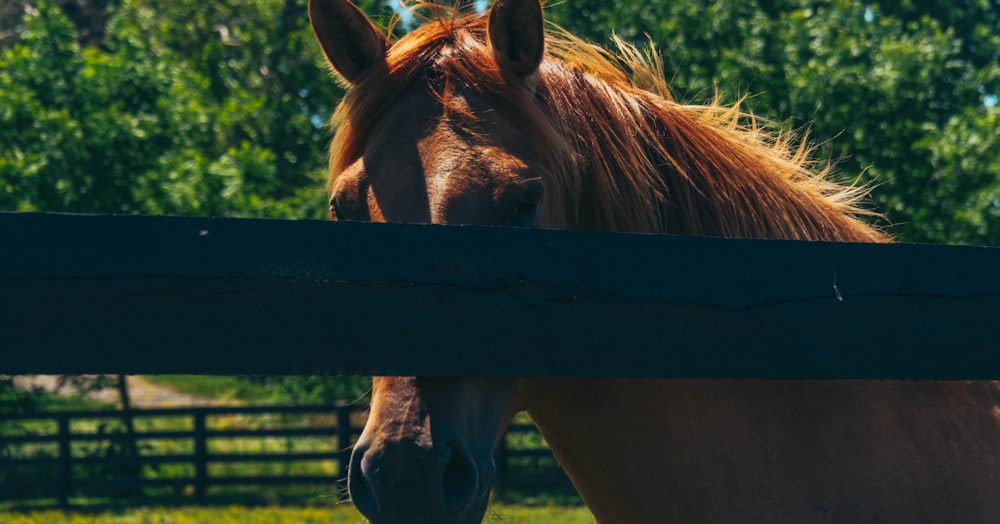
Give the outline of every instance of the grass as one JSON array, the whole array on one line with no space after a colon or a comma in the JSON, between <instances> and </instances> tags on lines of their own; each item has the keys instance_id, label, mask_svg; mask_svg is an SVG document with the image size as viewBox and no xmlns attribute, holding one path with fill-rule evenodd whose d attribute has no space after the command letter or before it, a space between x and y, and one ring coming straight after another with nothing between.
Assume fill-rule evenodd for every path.
<instances>
[{"instance_id":1,"label":"grass","mask_svg":"<svg viewBox=\"0 0 1000 524\"><path fill-rule=\"evenodd\" d=\"M235 376L170 375L152 375L143 377L149 381L175 390L179 392L198 397L219 399L225 401L238 401L250 404L257 403L265 403L271 400L271 393L262 386Z\"/></svg>"},{"instance_id":2,"label":"grass","mask_svg":"<svg viewBox=\"0 0 1000 524\"><path fill-rule=\"evenodd\" d=\"M26 513L0 513L0 520L6 524L200 524L204 523L223 524L280 524L284 523L311 524L362 524L366 522L354 508L346 505L333 507L285 508L270 507L254 508L235 506L220 508L139 508L125 511L91 514L72 513L67 515L57 511ZM541 524L545 523L574 524L593 524L595 520L585 508L547 507L533 507L496 505L490 509L484 522L508 524Z\"/></svg>"},{"instance_id":3,"label":"grass","mask_svg":"<svg viewBox=\"0 0 1000 524\"><path fill-rule=\"evenodd\" d=\"M41 400L38 407L40 411L91 411L112 410L116 408L116 404L94 399L86 399L75 396L63 395L45 395Z\"/></svg>"}]
</instances>

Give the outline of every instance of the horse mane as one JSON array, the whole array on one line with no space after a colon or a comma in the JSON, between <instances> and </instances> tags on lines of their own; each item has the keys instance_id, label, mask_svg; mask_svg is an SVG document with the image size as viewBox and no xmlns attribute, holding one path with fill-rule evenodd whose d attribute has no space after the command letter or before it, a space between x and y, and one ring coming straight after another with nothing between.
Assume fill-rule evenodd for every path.
<instances>
[{"instance_id":1,"label":"horse mane","mask_svg":"<svg viewBox=\"0 0 1000 524\"><path fill-rule=\"evenodd\" d=\"M868 190L833 183L831 166L811 159L812 150L790 133L772 132L765 123L733 104L684 105L673 100L654 51L645 54L619 40L615 54L551 26L546 33L546 55L538 71L537 90L525 89L499 71L488 46L486 16L462 16L437 6L434 19L393 43L384 65L367 72L347 93L333 120L340 126L331 147L331 178L361 156L369 130L389 103L407 89L457 82L476 90L500 112L517 122L534 144L538 144L546 190L544 216L553 218L550 225L564 228L756 238L775 238L873 242L888 241L888 237L858 218L876 215L863 206ZM447 92L437 92L447 112Z\"/></svg>"}]
</instances>

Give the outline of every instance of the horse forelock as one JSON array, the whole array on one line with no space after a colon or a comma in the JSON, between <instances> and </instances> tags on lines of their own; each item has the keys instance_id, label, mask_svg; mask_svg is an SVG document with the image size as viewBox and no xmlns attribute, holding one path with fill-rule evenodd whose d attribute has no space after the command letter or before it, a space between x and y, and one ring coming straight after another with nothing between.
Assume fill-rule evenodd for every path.
<instances>
[{"instance_id":1,"label":"horse forelock","mask_svg":"<svg viewBox=\"0 0 1000 524\"><path fill-rule=\"evenodd\" d=\"M885 235L859 221L857 215L873 215L862 207L868 191L831 182L829 165L811 160L811 150L788 133L773 133L759 120L736 106L677 104L670 95L655 53L647 55L620 41L617 54L589 44L557 28L547 28L546 54L538 73L536 93L504 77L489 51L485 16L458 17L455 11L438 10L436 18L391 45L384 68L371 71L347 94L335 118L341 124L331 149L331 177L362 155L366 137L386 106L407 89L436 89L436 97L448 111L448 85L460 85L483 96L493 108L509 117L538 149L541 173L546 185L545 216L554 217L552 226L586 229L726 236L861 241L885 241Z\"/></svg>"}]
</instances>

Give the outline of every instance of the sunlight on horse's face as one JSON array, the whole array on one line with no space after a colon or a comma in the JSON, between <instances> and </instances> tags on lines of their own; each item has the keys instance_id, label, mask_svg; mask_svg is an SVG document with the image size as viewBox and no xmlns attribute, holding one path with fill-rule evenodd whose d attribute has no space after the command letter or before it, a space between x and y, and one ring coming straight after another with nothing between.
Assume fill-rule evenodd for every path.
<instances>
[{"instance_id":1,"label":"sunlight on horse's face","mask_svg":"<svg viewBox=\"0 0 1000 524\"><path fill-rule=\"evenodd\" d=\"M384 110L382 118L373 127L362 158L350 165L334 180L330 211L339 219L384 222L532 226L538 221L538 205L544 190L540 177L531 167L538 164L532 145L523 139L513 123L488 107L473 91L449 86L447 108L430 89L417 89L403 95Z\"/></svg>"}]
</instances>

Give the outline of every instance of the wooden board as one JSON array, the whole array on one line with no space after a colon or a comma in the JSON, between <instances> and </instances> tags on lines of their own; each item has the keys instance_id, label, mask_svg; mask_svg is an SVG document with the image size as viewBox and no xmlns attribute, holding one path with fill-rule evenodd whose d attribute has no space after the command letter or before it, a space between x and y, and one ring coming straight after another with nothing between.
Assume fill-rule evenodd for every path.
<instances>
[{"instance_id":1,"label":"wooden board","mask_svg":"<svg viewBox=\"0 0 1000 524\"><path fill-rule=\"evenodd\" d=\"M375 374L454 376L781 377L842 378L1000 378L1000 249L903 244L879 245L724 239L475 227L121 216L0 214L0 373Z\"/></svg>"}]
</instances>

